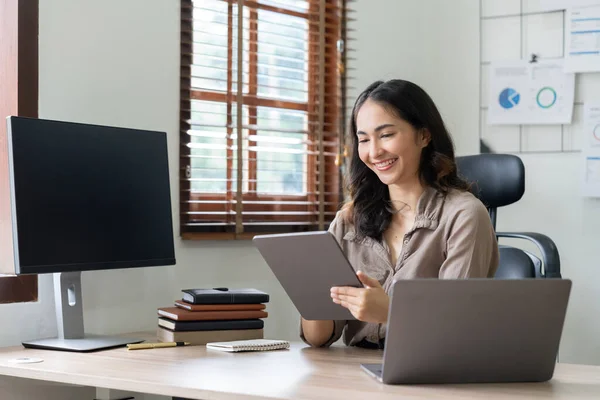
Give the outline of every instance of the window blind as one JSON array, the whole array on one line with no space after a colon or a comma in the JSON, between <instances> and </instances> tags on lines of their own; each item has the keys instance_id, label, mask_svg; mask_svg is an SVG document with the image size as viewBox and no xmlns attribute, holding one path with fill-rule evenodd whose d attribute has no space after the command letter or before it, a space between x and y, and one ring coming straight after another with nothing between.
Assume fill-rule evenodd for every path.
<instances>
[{"instance_id":1,"label":"window blind","mask_svg":"<svg viewBox=\"0 0 600 400\"><path fill-rule=\"evenodd\" d=\"M181 5L181 38L180 217L181 235L185 238L248 238L255 234L325 229L335 215L341 199L340 165L343 148L345 77L345 30L346 0L182 0Z\"/></svg>"}]
</instances>

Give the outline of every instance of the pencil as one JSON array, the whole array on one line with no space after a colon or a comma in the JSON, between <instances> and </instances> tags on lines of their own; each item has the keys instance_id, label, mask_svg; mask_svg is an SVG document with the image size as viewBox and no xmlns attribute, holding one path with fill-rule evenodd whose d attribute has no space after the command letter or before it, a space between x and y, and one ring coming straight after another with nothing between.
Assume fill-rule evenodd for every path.
<instances>
[{"instance_id":1,"label":"pencil","mask_svg":"<svg viewBox=\"0 0 600 400\"><path fill-rule=\"evenodd\" d=\"M145 343L131 344L127 344L127 349L130 350L146 349L161 348L173 347L186 346L192 344L189 342L160 342L156 343Z\"/></svg>"}]
</instances>

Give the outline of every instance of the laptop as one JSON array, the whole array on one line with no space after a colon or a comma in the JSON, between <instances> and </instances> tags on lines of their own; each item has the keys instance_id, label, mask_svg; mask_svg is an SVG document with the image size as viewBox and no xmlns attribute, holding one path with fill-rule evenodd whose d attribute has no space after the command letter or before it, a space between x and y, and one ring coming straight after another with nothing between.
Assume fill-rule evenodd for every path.
<instances>
[{"instance_id":1,"label":"laptop","mask_svg":"<svg viewBox=\"0 0 600 400\"><path fill-rule=\"evenodd\" d=\"M564 279L527 279L519 280L477 279L455 280L421 279L417 280L398 280L393 284L383 360L383 364L362 364L361 368L384 384L464 383L541 382L551 379L553 375L572 282Z\"/></svg>"}]
</instances>

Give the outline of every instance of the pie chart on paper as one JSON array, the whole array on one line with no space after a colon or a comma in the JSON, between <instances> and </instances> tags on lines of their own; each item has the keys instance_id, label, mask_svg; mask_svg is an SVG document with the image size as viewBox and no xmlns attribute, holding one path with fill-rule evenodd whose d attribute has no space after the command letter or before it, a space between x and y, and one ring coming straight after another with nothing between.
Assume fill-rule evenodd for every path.
<instances>
[{"instance_id":1,"label":"pie chart on paper","mask_svg":"<svg viewBox=\"0 0 600 400\"><path fill-rule=\"evenodd\" d=\"M557 99L557 94L554 88L546 86L540 89L537 94L536 99L538 106L544 109L547 109L551 107L556 103Z\"/></svg>"},{"instance_id":2,"label":"pie chart on paper","mask_svg":"<svg viewBox=\"0 0 600 400\"><path fill-rule=\"evenodd\" d=\"M501 107L505 109L510 109L518 105L520 100L520 94L515 90L511 88L506 88L500 93L498 101Z\"/></svg>"},{"instance_id":3,"label":"pie chart on paper","mask_svg":"<svg viewBox=\"0 0 600 400\"><path fill-rule=\"evenodd\" d=\"M594 142L593 144L597 146L598 145L600 145L600 124L596 124L593 129L593 136Z\"/></svg>"}]
</instances>

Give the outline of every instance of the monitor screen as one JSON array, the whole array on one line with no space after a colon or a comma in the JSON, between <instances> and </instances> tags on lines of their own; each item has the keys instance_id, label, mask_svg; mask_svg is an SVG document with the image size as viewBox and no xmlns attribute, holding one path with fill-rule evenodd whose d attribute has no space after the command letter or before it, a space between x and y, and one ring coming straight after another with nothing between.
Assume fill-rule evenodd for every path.
<instances>
[{"instance_id":1,"label":"monitor screen","mask_svg":"<svg viewBox=\"0 0 600 400\"><path fill-rule=\"evenodd\" d=\"M16 250L15 259L15 270L18 274L63 272L165 265L175 264L166 133L160 132L16 117L9 117L8 122L8 142L14 246Z\"/></svg>"}]
</instances>

